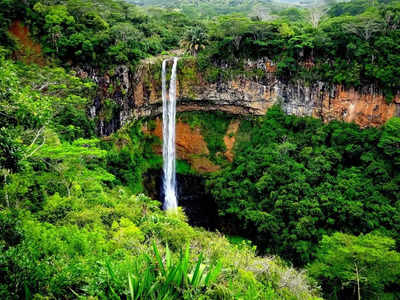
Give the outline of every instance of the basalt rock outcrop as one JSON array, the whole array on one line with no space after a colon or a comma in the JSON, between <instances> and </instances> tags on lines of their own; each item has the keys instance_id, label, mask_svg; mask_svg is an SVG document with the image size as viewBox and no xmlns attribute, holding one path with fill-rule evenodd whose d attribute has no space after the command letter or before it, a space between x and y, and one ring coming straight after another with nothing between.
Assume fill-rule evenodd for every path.
<instances>
[{"instance_id":1,"label":"basalt rock outcrop","mask_svg":"<svg viewBox=\"0 0 400 300\"><path fill-rule=\"evenodd\" d=\"M379 91L372 87L367 87L358 90L345 88L341 86L331 86L322 82L308 85L301 81L290 83L280 81L276 76L274 64L269 59L260 59L256 61L249 61L245 63L244 69L250 71L258 70L256 74L262 74L259 80L256 76L247 77L240 75L230 80L218 78L210 82L204 72L198 70L195 60L191 58L181 58L178 68L177 97L177 111L221 111L241 115L263 115L273 105L279 103L286 113L301 116L310 116L321 119L326 122L334 120L339 120L347 122L354 122L362 127L375 126L381 126L391 117L400 115L400 95L396 96L390 104L386 103L385 98ZM88 68L76 68L77 74L82 77L90 77L97 83L99 88L96 98L90 111L92 117L99 117L98 129L100 135L109 135L130 120L160 115L162 111L161 88L161 58L144 61L133 73L127 66L117 67L113 72L99 76L97 72ZM242 72L246 74L251 72Z\"/></svg>"}]
</instances>

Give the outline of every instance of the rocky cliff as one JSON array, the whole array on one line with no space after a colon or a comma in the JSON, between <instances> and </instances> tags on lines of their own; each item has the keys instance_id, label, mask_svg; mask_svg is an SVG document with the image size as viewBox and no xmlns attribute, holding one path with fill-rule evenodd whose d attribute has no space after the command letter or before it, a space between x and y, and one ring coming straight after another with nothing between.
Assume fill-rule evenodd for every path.
<instances>
[{"instance_id":1,"label":"rocky cliff","mask_svg":"<svg viewBox=\"0 0 400 300\"><path fill-rule=\"evenodd\" d=\"M285 112L301 116L312 116L326 121L337 120L356 123L362 127L383 125L389 118L400 115L400 95L396 96L390 104L386 103L384 96L371 86L360 90L348 89L341 86L330 86L322 82L307 86L304 82L288 83L280 81L275 74L275 69L273 63L267 59L260 59L256 61L246 61L244 68L245 72L240 75L228 80L218 78L211 82L207 80L205 73L199 71L194 58L181 58L179 65L177 91L178 100L177 105L178 112L199 110L204 111L211 111L218 110L240 115L263 115L272 105L279 103ZM114 71L100 76L94 70L86 69L77 69L77 74L82 77L90 77L97 82L99 87L97 96L90 111L92 117L99 116L99 134L108 135L132 119L154 116L161 114L162 110L161 89L161 58L144 61L133 73L125 66L117 67ZM248 76L244 75L252 72L261 76Z\"/></svg>"}]
</instances>

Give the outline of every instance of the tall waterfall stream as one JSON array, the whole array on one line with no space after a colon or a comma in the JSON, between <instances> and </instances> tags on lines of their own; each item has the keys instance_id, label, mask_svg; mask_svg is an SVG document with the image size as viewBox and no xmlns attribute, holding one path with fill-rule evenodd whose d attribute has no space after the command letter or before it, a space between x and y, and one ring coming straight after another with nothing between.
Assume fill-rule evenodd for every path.
<instances>
[{"instance_id":1,"label":"tall waterfall stream","mask_svg":"<svg viewBox=\"0 0 400 300\"><path fill-rule=\"evenodd\" d=\"M175 138L176 116L176 75L178 58L174 57L169 89L169 95L167 95L166 70L168 60L164 60L162 66L162 89L163 111L163 186L165 198L163 206L165 210L171 210L176 209L178 205L177 201L176 176L176 151Z\"/></svg>"}]
</instances>

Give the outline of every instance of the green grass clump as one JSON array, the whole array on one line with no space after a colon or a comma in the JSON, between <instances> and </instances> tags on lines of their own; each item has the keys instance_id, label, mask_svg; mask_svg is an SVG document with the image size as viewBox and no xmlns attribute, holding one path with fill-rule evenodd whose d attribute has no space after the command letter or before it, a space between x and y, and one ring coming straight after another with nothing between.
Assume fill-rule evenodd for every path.
<instances>
[{"instance_id":1,"label":"green grass clump","mask_svg":"<svg viewBox=\"0 0 400 300\"><path fill-rule=\"evenodd\" d=\"M141 256L137 259L137 263L132 273L128 275L129 291L130 300L145 299L177 299L182 296L181 291L188 289L193 290L200 290L203 288L209 288L216 280L222 269L222 264L218 260L215 264L206 267L203 263L203 255L201 252L196 263L192 264L189 259L189 246L186 247L184 252L181 251L179 257L176 261L172 259L172 254L167 244L165 258L161 257L158 248L154 242L153 247L155 259L151 259L148 255Z\"/></svg>"}]
</instances>

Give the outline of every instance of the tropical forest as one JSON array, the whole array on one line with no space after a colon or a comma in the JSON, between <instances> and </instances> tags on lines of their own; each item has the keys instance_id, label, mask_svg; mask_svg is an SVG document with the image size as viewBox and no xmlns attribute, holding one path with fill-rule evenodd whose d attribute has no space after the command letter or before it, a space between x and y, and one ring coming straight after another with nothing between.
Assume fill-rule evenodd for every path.
<instances>
[{"instance_id":1,"label":"tropical forest","mask_svg":"<svg viewBox=\"0 0 400 300\"><path fill-rule=\"evenodd\" d=\"M177 300L235 299L240 300L393 300L400 299L400 0L0 0L0 299Z\"/></svg>"}]
</instances>

